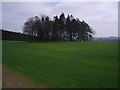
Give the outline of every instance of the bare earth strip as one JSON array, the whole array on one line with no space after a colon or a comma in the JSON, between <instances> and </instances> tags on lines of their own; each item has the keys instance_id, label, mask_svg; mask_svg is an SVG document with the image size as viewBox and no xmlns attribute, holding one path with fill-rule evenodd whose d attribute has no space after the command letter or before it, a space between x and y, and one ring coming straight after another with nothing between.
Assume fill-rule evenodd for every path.
<instances>
[{"instance_id":1,"label":"bare earth strip","mask_svg":"<svg viewBox=\"0 0 120 90\"><path fill-rule=\"evenodd\" d=\"M37 84L32 82L32 80L24 75L25 74L22 74L18 72L14 71L11 69L5 66L3 66L2 69L2 76L3 74L2 81L2 85L3 87L1 88L46 88L46 86L42 85L37 83Z\"/></svg>"}]
</instances>

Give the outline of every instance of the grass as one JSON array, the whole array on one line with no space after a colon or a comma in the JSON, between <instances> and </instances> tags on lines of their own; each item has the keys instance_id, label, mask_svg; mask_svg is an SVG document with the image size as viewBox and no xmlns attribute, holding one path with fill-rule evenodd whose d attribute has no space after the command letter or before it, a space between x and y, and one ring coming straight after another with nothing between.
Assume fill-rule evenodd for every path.
<instances>
[{"instance_id":1,"label":"grass","mask_svg":"<svg viewBox=\"0 0 120 90\"><path fill-rule=\"evenodd\" d=\"M118 87L118 43L116 42L48 42L34 43L15 41L3 41L3 64L19 72L24 74L28 77L32 79L37 83L41 83L46 86L52 88L114 88Z\"/></svg>"}]
</instances>

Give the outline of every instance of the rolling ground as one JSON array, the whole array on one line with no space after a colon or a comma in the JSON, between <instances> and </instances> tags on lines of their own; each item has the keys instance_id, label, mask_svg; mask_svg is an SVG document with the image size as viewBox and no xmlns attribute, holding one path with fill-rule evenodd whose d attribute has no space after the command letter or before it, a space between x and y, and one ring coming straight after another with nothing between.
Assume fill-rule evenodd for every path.
<instances>
[{"instance_id":1,"label":"rolling ground","mask_svg":"<svg viewBox=\"0 0 120 90\"><path fill-rule=\"evenodd\" d=\"M9 68L14 71L16 71L14 73L18 72L25 76L28 80L29 79L33 80L33 82L38 84L39 86L39 83L46 87L53 88L114 88L118 87L118 43L116 42L49 42L33 43L17 41L3 41L3 51L2 56L3 54L2 61L4 66Z\"/></svg>"}]
</instances>

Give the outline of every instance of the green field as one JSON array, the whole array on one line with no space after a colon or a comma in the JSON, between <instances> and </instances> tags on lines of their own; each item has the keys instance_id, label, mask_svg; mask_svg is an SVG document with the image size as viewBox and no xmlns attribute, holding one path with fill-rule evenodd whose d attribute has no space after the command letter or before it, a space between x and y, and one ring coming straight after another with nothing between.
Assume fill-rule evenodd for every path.
<instances>
[{"instance_id":1,"label":"green field","mask_svg":"<svg viewBox=\"0 0 120 90\"><path fill-rule=\"evenodd\" d=\"M51 88L113 88L118 87L118 43L116 42L48 42L34 43L15 41L3 41L3 57L2 61L4 65L14 70L24 74L25 75L33 80L34 82L43 84L44 85Z\"/></svg>"}]
</instances>

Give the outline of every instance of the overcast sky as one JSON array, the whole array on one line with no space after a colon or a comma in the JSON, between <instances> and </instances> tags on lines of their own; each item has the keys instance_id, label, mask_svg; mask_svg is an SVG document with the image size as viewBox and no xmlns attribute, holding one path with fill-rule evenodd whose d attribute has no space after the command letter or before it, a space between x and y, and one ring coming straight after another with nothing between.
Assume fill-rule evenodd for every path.
<instances>
[{"instance_id":1,"label":"overcast sky","mask_svg":"<svg viewBox=\"0 0 120 90\"><path fill-rule=\"evenodd\" d=\"M53 16L57 15L59 16L63 11L66 17L68 14L72 14L75 18L80 18L78 19L83 20L87 22L95 31L96 32L95 37L105 37L114 36L118 36L118 3L116 2L2 2L2 27L0 27L0 28L4 28L2 29L18 32L22 32L22 28L25 21L29 18L35 16L47 15L50 16L51 19L53 19Z\"/></svg>"}]
</instances>

